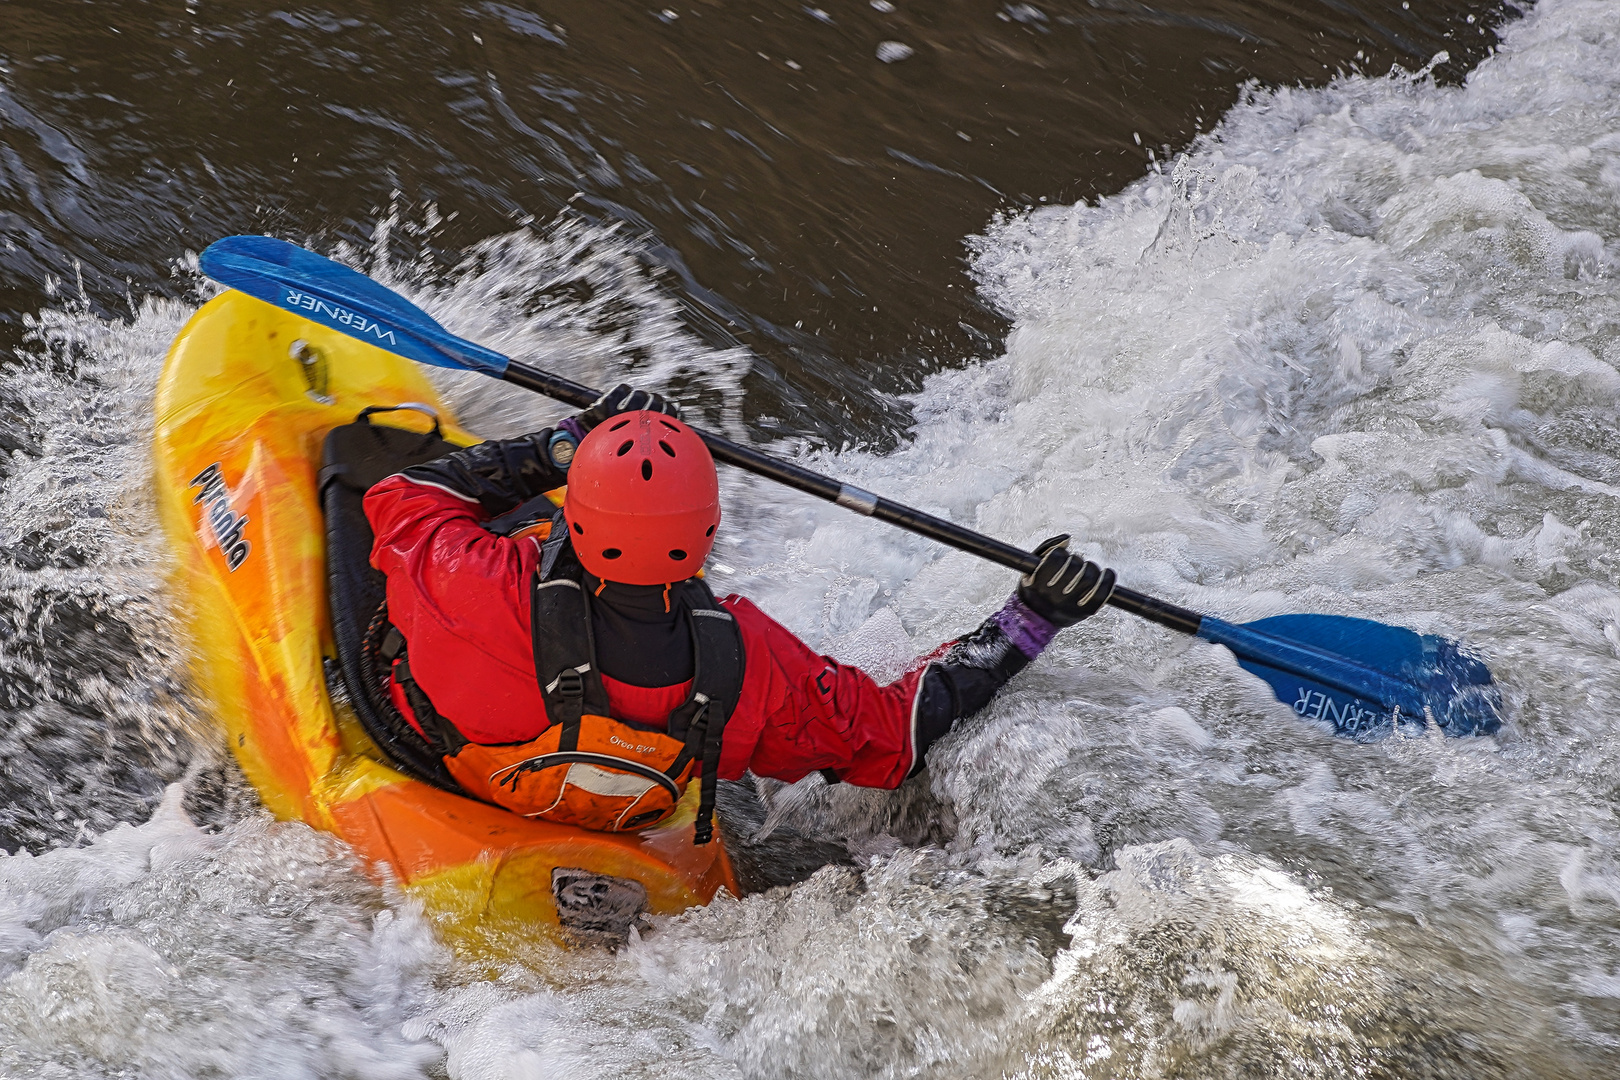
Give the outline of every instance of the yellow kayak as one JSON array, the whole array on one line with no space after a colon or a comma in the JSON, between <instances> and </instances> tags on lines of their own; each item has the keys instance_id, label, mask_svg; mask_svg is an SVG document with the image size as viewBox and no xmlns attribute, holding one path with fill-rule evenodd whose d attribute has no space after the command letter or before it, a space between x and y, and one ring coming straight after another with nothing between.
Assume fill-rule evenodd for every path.
<instances>
[{"instance_id":1,"label":"yellow kayak","mask_svg":"<svg viewBox=\"0 0 1620 1080\"><path fill-rule=\"evenodd\" d=\"M173 342L157 391L154 449L157 494L163 525L176 558L178 587L193 635L197 680L247 777L272 813L336 834L382 875L390 873L450 931L521 924L591 933L642 911L664 915L708 902L721 887L740 891L720 838L702 847L692 843L697 784L674 819L640 834L599 833L527 819L406 775L389 764L348 703L329 694L327 662L336 658L328 599L325 530L318 487L325 436L372 406L414 406L369 417L371 424L423 431L436 412L444 439L463 446L478 440L452 421L429 382L414 363L229 290L202 307ZM635 895L628 907L604 882L626 884Z\"/></svg>"}]
</instances>

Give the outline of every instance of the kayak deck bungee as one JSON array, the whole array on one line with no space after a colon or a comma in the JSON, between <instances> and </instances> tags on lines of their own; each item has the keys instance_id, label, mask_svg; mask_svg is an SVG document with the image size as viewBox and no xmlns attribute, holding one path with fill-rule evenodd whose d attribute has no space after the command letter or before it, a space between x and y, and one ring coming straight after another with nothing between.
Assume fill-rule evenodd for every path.
<instances>
[{"instance_id":1,"label":"kayak deck bungee","mask_svg":"<svg viewBox=\"0 0 1620 1080\"><path fill-rule=\"evenodd\" d=\"M172 345L157 391L154 445L157 496L163 525L176 560L176 581L193 632L197 683L250 782L273 814L337 834L381 873L385 865L448 931L517 923L579 931L586 940L643 909L661 915L708 902L721 887L739 891L723 842L693 845L696 784L670 822L642 833L600 833L527 819L408 776L389 764L347 701L335 704L328 690L327 661L336 656L329 612L325 530L318 486L325 437L369 407L417 403L442 419L442 438L461 446L478 441L449 417L432 386L412 362L241 293L229 290L200 308ZM431 421L412 409L373 414L370 424L425 432ZM645 889L645 899L603 886L603 879Z\"/></svg>"}]
</instances>

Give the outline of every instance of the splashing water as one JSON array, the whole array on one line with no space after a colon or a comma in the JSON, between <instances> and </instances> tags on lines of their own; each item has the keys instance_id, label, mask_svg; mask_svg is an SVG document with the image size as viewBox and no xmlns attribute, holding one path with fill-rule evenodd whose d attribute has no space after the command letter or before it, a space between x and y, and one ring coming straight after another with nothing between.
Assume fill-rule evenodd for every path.
<instances>
[{"instance_id":1,"label":"splashing water","mask_svg":"<svg viewBox=\"0 0 1620 1080\"><path fill-rule=\"evenodd\" d=\"M846 844L859 866L824 868L806 882L666 919L616 955L532 950L493 972L445 953L407 903L365 882L330 840L241 811L216 834L191 827L173 796L152 819L74 848L0 859L0 1068L42 1075L526 1076L1206 1076L1601 1077L1620 1053L1620 824L1616 818L1620 513L1620 26L1612 1L1547 0L1457 89L1406 77L1344 79L1323 90L1254 91L1177 163L1098 203L1001 219L972 245L982 288L1015 322L1002 360L936 376L914 400L918 429L897 453L804 454L833 473L1019 543L1067 530L1132 585L1237 620L1295 610L1355 614L1458 637L1479 650L1504 686L1508 723L1493 740L1397 737L1373 746L1336 741L1297 717L1221 651L1111 612L1070 631L993 705L936 747L928 771L895 794L761 783L769 830L785 822ZM72 315L42 316L41 341L79 341L80 369L55 373L51 353L5 377L32 424L4 477L7 611L0 660L53 692L21 708L58 708L100 663L86 638L56 638L16 615L79 589L136 632L116 656L142 662L85 700L143 732L180 734L127 806L89 777L75 814L101 794L114 817L139 818L188 752L179 641L159 598L155 524L144 504L144 412L160 354L183 311L149 305L128 329ZM887 672L975 622L1012 588L1008 573L735 476L713 582L746 592L812 642ZM696 381L735 400L741 357L708 358L599 234L492 240L447 287L418 295L448 325L519 355L564 343L589 355L575 375ZM448 390L481 430L512 430L553 413L462 379ZM73 652L67 674L43 668L44 645ZM536 281L590 280L561 301ZM7 759L44 769L21 742Z\"/></svg>"},{"instance_id":2,"label":"splashing water","mask_svg":"<svg viewBox=\"0 0 1620 1080\"><path fill-rule=\"evenodd\" d=\"M438 1053L401 1035L401 1022L417 1007L426 985L418 974L444 963L428 923L409 905L389 909L335 840L299 825L276 824L255 816L208 836L186 817L176 784L147 825L119 825L88 847L12 856L0 864L0 907L6 919L0 954L0 999L6 1010L6 1040L0 1047L0 1066L9 1076L79 1076L94 1075L291 1077L354 1076L381 1080L419 1075Z\"/></svg>"},{"instance_id":3,"label":"splashing water","mask_svg":"<svg viewBox=\"0 0 1620 1080\"><path fill-rule=\"evenodd\" d=\"M0 369L0 409L14 425L0 434L0 702L8 724L0 736L0 844L9 849L80 841L123 820L143 818L155 808L166 783L183 776L199 734L212 743L184 700L183 643L161 594L162 556L146 466L152 428L149 401L163 355L190 310L168 302L148 304L134 326L101 323L73 310L45 312L32 326L36 352ZM211 767L198 760L196 776L217 779L224 754L215 751Z\"/></svg>"}]
</instances>

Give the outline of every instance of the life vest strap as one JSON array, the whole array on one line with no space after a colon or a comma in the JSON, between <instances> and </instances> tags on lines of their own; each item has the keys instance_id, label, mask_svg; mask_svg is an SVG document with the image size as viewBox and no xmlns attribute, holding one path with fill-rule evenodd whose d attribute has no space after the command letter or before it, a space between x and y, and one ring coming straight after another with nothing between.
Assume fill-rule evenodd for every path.
<instances>
[{"instance_id":1,"label":"life vest strap","mask_svg":"<svg viewBox=\"0 0 1620 1080\"><path fill-rule=\"evenodd\" d=\"M693 778L700 784L693 842L711 842L724 728L741 695L745 660L740 632L732 615L719 606L706 584L697 578L671 586L670 599L681 610L691 635L695 664L688 699L670 713L665 730L637 738L631 727L610 717L606 688L596 664L591 604L564 528L557 528L543 547L554 576L536 573L531 581L531 622L536 676L551 726L535 740L492 747L472 742L436 710L413 676L404 636L386 623L386 603L377 614L378 657L402 690L428 743L468 794L524 814L609 830L632 829L670 814ZM572 784L567 778L575 765L596 776L615 771L648 783L646 800L590 787L589 778ZM646 760L618 754L619 748L651 739ZM605 808L617 797L621 810Z\"/></svg>"},{"instance_id":2,"label":"life vest strap","mask_svg":"<svg viewBox=\"0 0 1620 1080\"><path fill-rule=\"evenodd\" d=\"M685 743L680 755L660 774L675 783L695 760L699 765L700 794L694 841L701 844L710 842L724 727L740 697L744 664L741 636L733 616L719 606L705 583L696 578L670 586L670 602L684 613L691 634L694 659L692 688L687 700L669 715L666 734ZM583 715L608 715L605 687L596 666L589 598L581 582L582 572L569 547L565 528L555 528L546 545L556 544L548 576L544 563L531 582L531 621L536 673L551 721L562 725L558 751L575 751Z\"/></svg>"},{"instance_id":3,"label":"life vest strap","mask_svg":"<svg viewBox=\"0 0 1620 1080\"><path fill-rule=\"evenodd\" d=\"M387 628L377 652L386 668L391 670L394 681L400 686L419 726L432 749L442 757L454 757L469 741L450 721L439 714L426 694L415 680L410 667L406 640L398 628L386 622L387 606L385 599L373 620L383 620Z\"/></svg>"}]
</instances>

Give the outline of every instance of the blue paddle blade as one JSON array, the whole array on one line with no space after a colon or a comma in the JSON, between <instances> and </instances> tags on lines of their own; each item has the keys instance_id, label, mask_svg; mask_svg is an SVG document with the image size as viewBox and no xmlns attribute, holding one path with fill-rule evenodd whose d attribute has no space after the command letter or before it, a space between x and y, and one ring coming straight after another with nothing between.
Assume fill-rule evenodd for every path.
<instances>
[{"instance_id":1,"label":"blue paddle blade","mask_svg":"<svg viewBox=\"0 0 1620 1080\"><path fill-rule=\"evenodd\" d=\"M262 236L237 235L212 243L200 256L201 270L214 280L367 343L428 365L471 370L500 378L511 364L508 357L449 333L420 308L361 273L294 244Z\"/></svg>"},{"instance_id":2,"label":"blue paddle blade","mask_svg":"<svg viewBox=\"0 0 1620 1080\"><path fill-rule=\"evenodd\" d=\"M1388 733L1397 725L1422 730L1430 719L1448 736L1486 735L1500 729L1500 694L1484 664L1450 640L1368 620L1340 616L1299 614L1271 617L1239 626L1205 617L1198 636L1231 647L1242 667L1269 683L1278 697L1303 717L1331 724L1336 735L1372 739Z\"/></svg>"}]
</instances>

